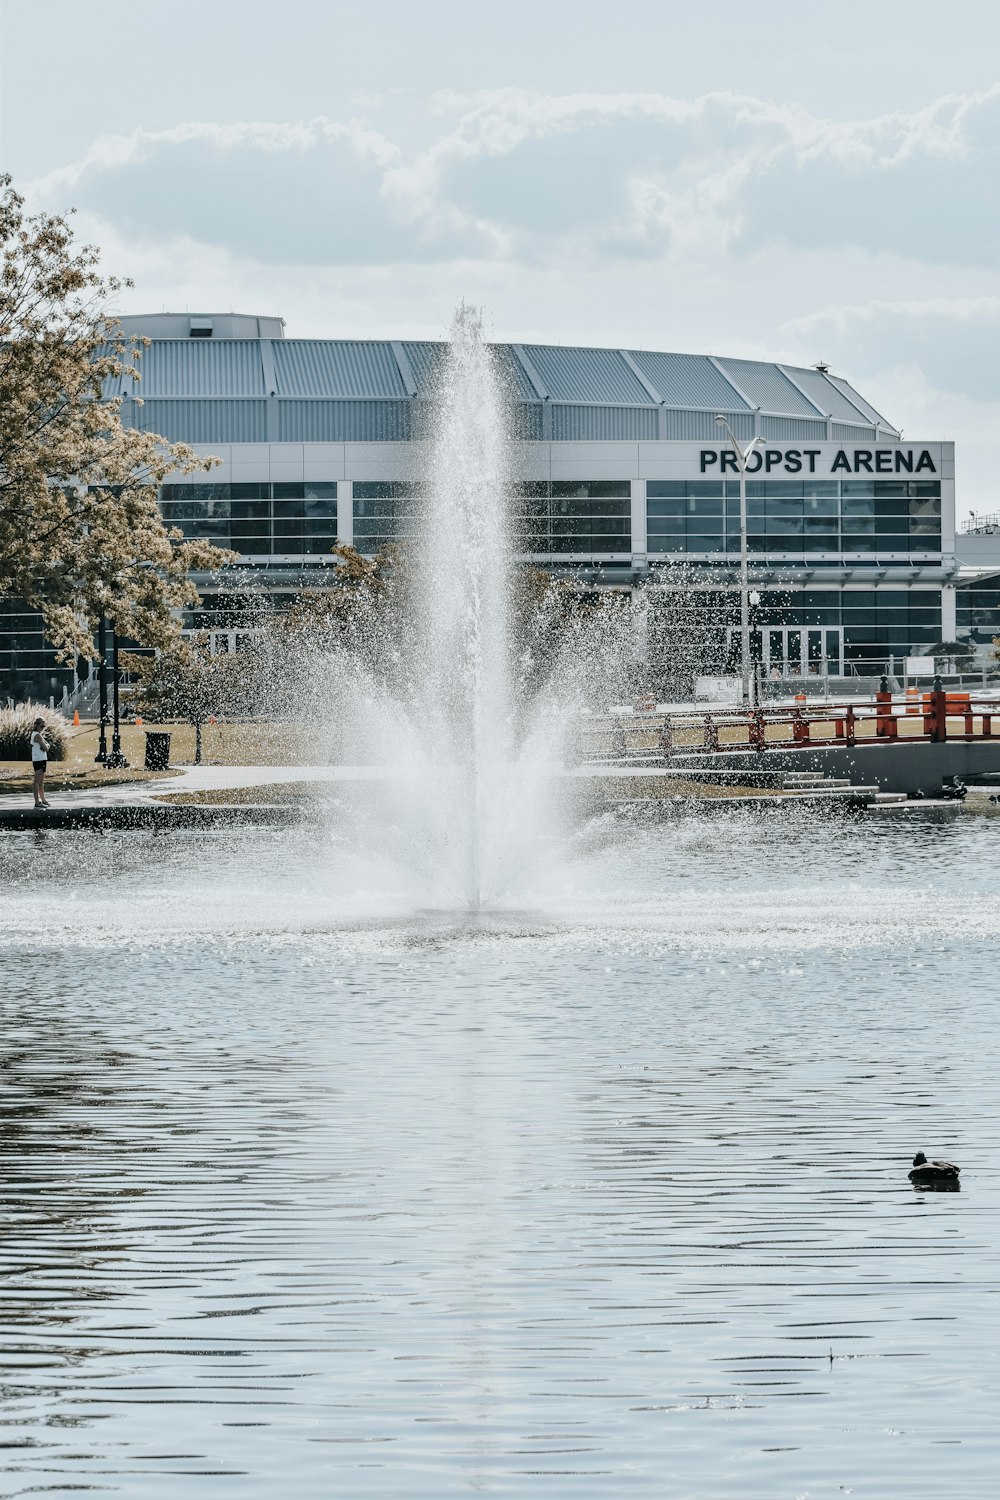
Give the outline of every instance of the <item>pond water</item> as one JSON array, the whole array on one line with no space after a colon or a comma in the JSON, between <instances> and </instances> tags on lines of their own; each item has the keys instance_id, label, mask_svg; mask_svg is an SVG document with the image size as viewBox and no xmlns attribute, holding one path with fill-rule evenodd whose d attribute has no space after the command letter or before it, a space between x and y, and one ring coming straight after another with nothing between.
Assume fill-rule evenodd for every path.
<instances>
[{"instance_id":1,"label":"pond water","mask_svg":"<svg viewBox=\"0 0 1000 1500\"><path fill-rule=\"evenodd\" d=\"M651 829L594 826L521 909L471 916L408 909L405 896L363 884L324 835L2 836L2 1237L0 1494L238 1497L510 1495L568 1497L994 1496L1000 1371L998 1228L1000 824L966 815L949 826L692 818ZM915 1193L905 1174L918 1147L963 1164L960 1194Z\"/></svg>"}]
</instances>

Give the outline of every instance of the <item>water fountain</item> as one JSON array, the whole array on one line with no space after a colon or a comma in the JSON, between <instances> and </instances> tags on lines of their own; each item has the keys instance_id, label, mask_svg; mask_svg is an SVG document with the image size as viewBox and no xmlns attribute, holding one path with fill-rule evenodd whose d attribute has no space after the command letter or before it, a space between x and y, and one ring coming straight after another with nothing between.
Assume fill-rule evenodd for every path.
<instances>
[{"instance_id":1,"label":"water fountain","mask_svg":"<svg viewBox=\"0 0 1000 1500\"><path fill-rule=\"evenodd\" d=\"M518 667L512 617L511 449L506 391L477 311L463 304L456 314L434 394L435 417L426 500L412 520L406 562L394 584L406 625L393 645L383 644L376 669L349 645L338 648L335 665L323 669L340 683L336 715L346 753L380 769L351 811L350 842L378 860L382 880L402 880L423 905L477 909L513 900L527 871L537 872L556 838L558 815L552 780L574 696L566 681L530 692Z\"/></svg>"}]
</instances>

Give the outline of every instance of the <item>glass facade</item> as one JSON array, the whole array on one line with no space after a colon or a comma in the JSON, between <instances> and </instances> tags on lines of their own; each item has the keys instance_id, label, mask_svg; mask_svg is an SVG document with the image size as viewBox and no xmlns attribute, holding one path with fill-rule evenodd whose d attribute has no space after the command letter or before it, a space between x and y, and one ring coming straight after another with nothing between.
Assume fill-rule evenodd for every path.
<instances>
[{"instance_id":1,"label":"glass facade","mask_svg":"<svg viewBox=\"0 0 1000 1500\"><path fill-rule=\"evenodd\" d=\"M548 555L572 553L627 554L631 548L631 489L629 481L584 480L525 482L514 487L514 524L518 547L523 553Z\"/></svg>"},{"instance_id":2,"label":"glass facade","mask_svg":"<svg viewBox=\"0 0 1000 1500\"><path fill-rule=\"evenodd\" d=\"M337 484L330 482L167 484L161 488L160 505L166 524L177 527L189 538L205 539L221 547L229 547L248 557L272 555L306 556L331 552L337 541Z\"/></svg>"},{"instance_id":3,"label":"glass facade","mask_svg":"<svg viewBox=\"0 0 1000 1500\"><path fill-rule=\"evenodd\" d=\"M871 589L831 588L760 590L760 603L751 610L752 629L759 642L762 633L771 630L823 630L836 633L836 642L827 635L822 649L847 663L887 662L890 656L899 657L941 639L941 593L939 588ZM686 592L687 629L693 626L707 649L733 639L739 629L739 591L698 590L696 579ZM677 609L668 596L658 600L654 594L653 606L667 618Z\"/></svg>"},{"instance_id":4,"label":"glass facade","mask_svg":"<svg viewBox=\"0 0 1000 1500\"><path fill-rule=\"evenodd\" d=\"M956 589L956 626L958 637L981 644L991 644L995 636L1000 638L1000 587L995 577L981 583L974 583Z\"/></svg>"},{"instance_id":5,"label":"glass facade","mask_svg":"<svg viewBox=\"0 0 1000 1500\"><path fill-rule=\"evenodd\" d=\"M746 481L748 551L786 556L820 553L893 555L932 554L941 550L941 491L939 482L862 480ZM739 481L729 480L647 481L647 552L651 554L732 554L740 551Z\"/></svg>"},{"instance_id":6,"label":"glass facade","mask_svg":"<svg viewBox=\"0 0 1000 1500\"><path fill-rule=\"evenodd\" d=\"M762 592L757 615L761 625L829 626L842 628L846 659L870 658L888 654L905 654L911 644L933 643L941 639L941 589L814 589L787 592Z\"/></svg>"},{"instance_id":7,"label":"glass facade","mask_svg":"<svg viewBox=\"0 0 1000 1500\"><path fill-rule=\"evenodd\" d=\"M353 486L354 506L354 546L362 554L373 554L383 547L402 540L416 509L415 503L423 492L423 486L415 482L393 481L355 481Z\"/></svg>"},{"instance_id":8,"label":"glass facade","mask_svg":"<svg viewBox=\"0 0 1000 1500\"><path fill-rule=\"evenodd\" d=\"M64 687L71 685L73 677L72 669L57 661L55 650L47 641L43 632L41 615L19 601L7 599L0 604L0 698L12 697L15 701L26 699L45 702L52 695L58 700Z\"/></svg>"}]
</instances>

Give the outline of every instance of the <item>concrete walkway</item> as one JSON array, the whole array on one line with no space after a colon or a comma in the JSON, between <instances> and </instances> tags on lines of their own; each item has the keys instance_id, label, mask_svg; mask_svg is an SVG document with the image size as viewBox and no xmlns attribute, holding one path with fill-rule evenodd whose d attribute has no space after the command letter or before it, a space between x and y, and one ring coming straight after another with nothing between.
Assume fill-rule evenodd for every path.
<instances>
[{"instance_id":1,"label":"concrete walkway","mask_svg":"<svg viewBox=\"0 0 1000 1500\"><path fill-rule=\"evenodd\" d=\"M166 793L210 791L305 782L362 782L380 779L384 773L377 767L327 766L233 766L204 765L176 768L175 774L145 782L126 782L77 790L53 790L50 795L52 806L78 807L135 804L159 797ZM0 810L13 810L33 806L31 789L21 792L0 792Z\"/></svg>"}]
</instances>

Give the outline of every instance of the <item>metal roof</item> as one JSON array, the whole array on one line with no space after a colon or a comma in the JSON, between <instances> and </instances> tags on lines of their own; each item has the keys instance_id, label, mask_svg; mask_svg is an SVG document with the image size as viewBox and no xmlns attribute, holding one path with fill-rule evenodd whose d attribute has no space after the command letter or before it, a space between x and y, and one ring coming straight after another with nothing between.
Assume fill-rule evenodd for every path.
<instances>
[{"instance_id":1,"label":"metal roof","mask_svg":"<svg viewBox=\"0 0 1000 1500\"><path fill-rule=\"evenodd\" d=\"M835 420L853 423L865 420L865 413L852 403L838 387L821 370L782 366L782 370L822 412Z\"/></svg>"},{"instance_id":2,"label":"metal roof","mask_svg":"<svg viewBox=\"0 0 1000 1500\"><path fill-rule=\"evenodd\" d=\"M653 404L650 396L617 350L604 348L576 348L524 345L525 350L543 382L551 398L556 400L587 403L648 405Z\"/></svg>"},{"instance_id":3,"label":"metal roof","mask_svg":"<svg viewBox=\"0 0 1000 1500\"><path fill-rule=\"evenodd\" d=\"M141 380L139 391L142 396L260 396L265 394L259 340L229 339L154 339L142 353L138 365Z\"/></svg>"},{"instance_id":4,"label":"metal roof","mask_svg":"<svg viewBox=\"0 0 1000 1500\"><path fill-rule=\"evenodd\" d=\"M757 361L655 351L606 348L502 344L492 346L515 401L521 403L517 429L526 436L604 440L631 438L711 440L716 412L726 412L745 434L792 441L819 435L890 439L899 435L845 380L814 370ZM384 429L402 439L414 428L402 409L431 397L446 344L422 341L154 337L140 359L141 382L130 392L131 381L108 381L106 395L133 394L156 402L159 432L172 439L225 442L230 430L265 427L270 441L291 430L309 432L308 441L337 441ZM309 415L291 412L294 402L313 402ZM261 404L252 414L235 411L239 403ZM201 412L194 421L192 402L213 406ZM124 419L141 423L128 402ZM211 437L194 437L208 424ZM381 417L370 404L386 406Z\"/></svg>"},{"instance_id":5,"label":"metal roof","mask_svg":"<svg viewBox=\"0 0 1000 1500\"><path fill-rule=\"evenodd\" d=\"M390 344L375 341L275 340L271 344L277 381L275 394L282 396L365 398L375 397L400 398L408 394Z\"/></svg>"},{"instance_id":6,"label":"metal roof","mask_svg":"<svg viewBox=\"0 0 1000 1500\"><path fill-rule=\"evenodd\" d=\"M717 408L721 411L743 411L751 409L748 404L707 356L663 353L631 350L629 355L660 394L668 406Z\"/></svg>"},{"instance_id":7,"label":"metal roof","mask_svg":"<svg viewBox=\"0 0 1000 1500\"><path fill-rule=\"evenodd\" d=\"M818 417L827 415L806 398L776 365L747 360L719 358L718 364L745 394L755 406L773 413Z\"/></svg>"}]
</instances>

